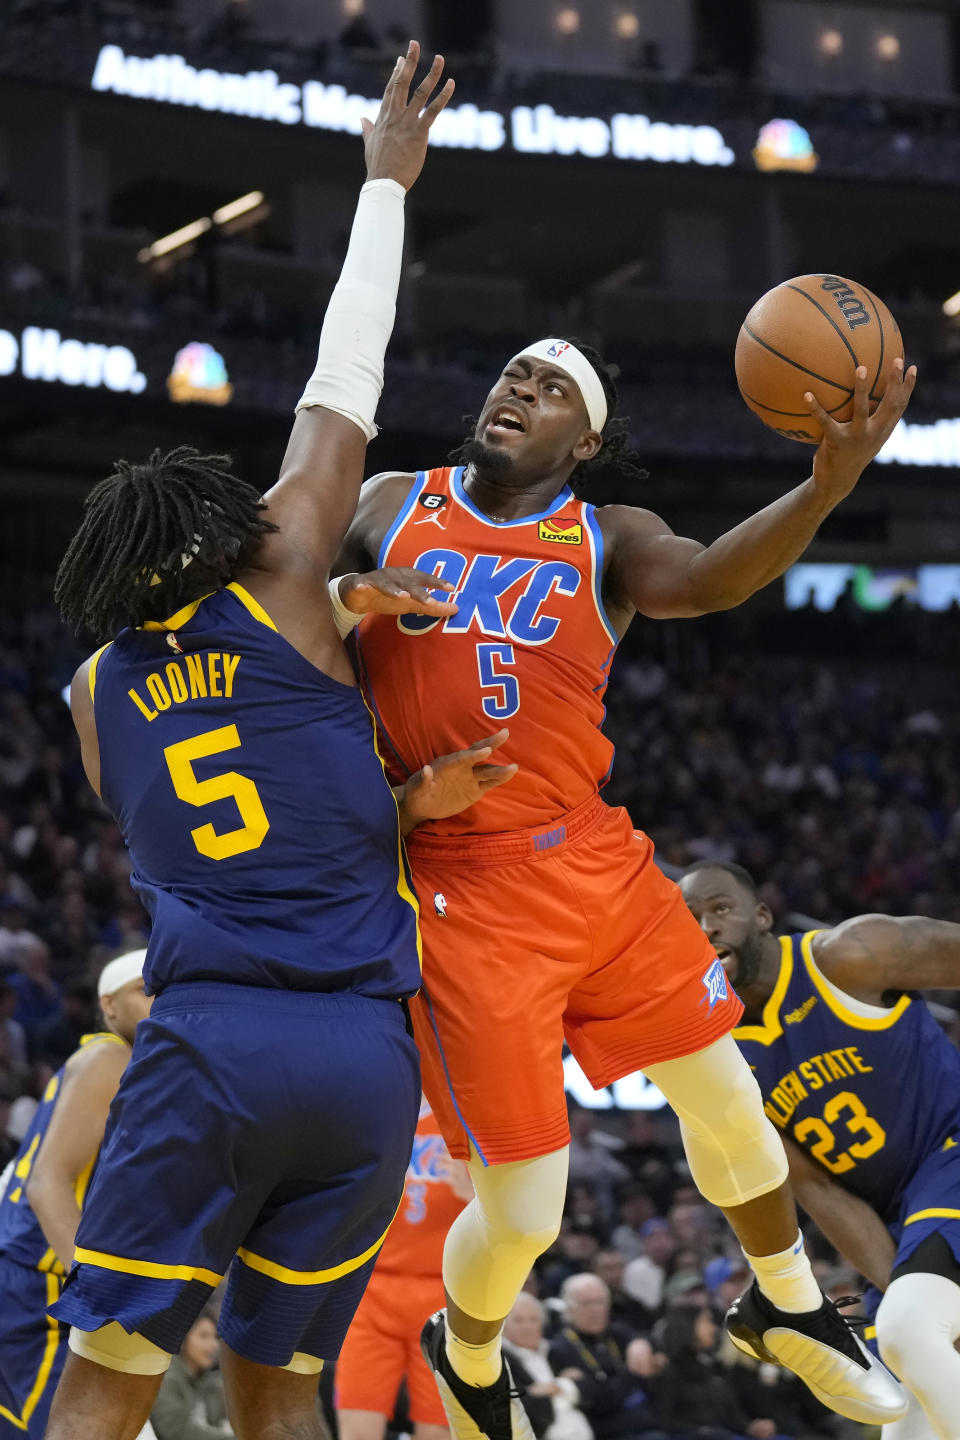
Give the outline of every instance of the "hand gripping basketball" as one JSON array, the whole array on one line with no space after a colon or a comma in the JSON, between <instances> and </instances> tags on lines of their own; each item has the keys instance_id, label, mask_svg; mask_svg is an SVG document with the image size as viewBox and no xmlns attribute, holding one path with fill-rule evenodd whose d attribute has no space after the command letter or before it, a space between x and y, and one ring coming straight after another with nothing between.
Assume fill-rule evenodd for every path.
<instances>
[{"instance_id":1,"label":"hand gripping basketball","mask_svg":"<svg viewBox=\"0 0 960 1440\"><path fill-rule=\"evenodd\" d=\"M823 435L814 457L813 482L831 498L841 497L852 490L863 471L887 441L904 413L914 389L917 377L916 365L905 371L903 360L897 357L883 397L870 414L870 384L866 367L861 366L856 369L852 419L843 423L830 416L810 391L803 396L812 416L822 425Z\"/></svg>"}]
</instances>

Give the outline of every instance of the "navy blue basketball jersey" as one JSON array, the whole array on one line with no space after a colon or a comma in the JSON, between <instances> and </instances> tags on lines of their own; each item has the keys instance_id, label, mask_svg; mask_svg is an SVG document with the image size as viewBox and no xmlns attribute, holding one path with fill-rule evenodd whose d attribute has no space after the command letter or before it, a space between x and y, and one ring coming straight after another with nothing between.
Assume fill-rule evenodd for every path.
<instances>
[{"instance_id":1,"label":"navy blue basketball jersey","mask_svg":"<svg viewBox=\"0 0 960 1440\"><path fill-rule=\"evenodd\" d=\"M14 1161L7 1185L0 1202L0 1256L29 1268L63 1276L64 1272L27 1200L26 1186L38 1152L50 1123L63 1081L65 1065L51 1078L33 1116ZM99 1032L81 1037L81 1047L103 1043L126 1044L120 1037L110 1032ZM82 1207L95 1162L95 1157L79 1176L75 1189L78 1207Z\"/></svg>"},{"instance_id":2,"label":"navy blue basketball jersey","mask_svg":"<svg viewBox=\"0 0 960 1440\"><path fill-rule=\"evenodd\" d=\"M889 1225L896 1220L904 1189L921 1164L932 1155L960 1143L960 1054L939 1028L921 998L904 993L889 1011L858 1003L830 984L813 960L811 933L781 937L782 960L779 978L758 1025L742 1025L733 1034L758 1079L768 1117L847 1188L869 1202Z\"/></svg>"},{"instance_id":3,"label":"navy blue basketball jersey","mask_svg":"<svg viewBox=\"0 0 960 1440\"><path fill-rule=\"evenodd\" d=\"M259 603L236 582L183 608L169 620L123 631L91 664L91 685L101 760L101 793L121 829L133 860L132 883L154 921L143 978L154 995L173 982L202 980L389 998L412 995L421 984L417 908L407 873L395 801L375 748L372 722L360 691L322 673L281 636Z\"/></svg>"}]
</instances>

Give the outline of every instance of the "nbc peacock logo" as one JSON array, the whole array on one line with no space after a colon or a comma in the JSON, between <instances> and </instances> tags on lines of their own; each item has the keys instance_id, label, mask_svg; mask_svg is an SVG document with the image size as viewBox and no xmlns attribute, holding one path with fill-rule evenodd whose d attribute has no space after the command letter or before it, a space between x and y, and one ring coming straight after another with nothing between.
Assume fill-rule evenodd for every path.
<instances>
[{"instance_id":1,"label":"nbc peacock logo","mask_svg":"<svg viewBox=\"0 0 960 1440\"><path fill-rule=\"evenodd\" d=\"M819 163L819 157L815 151L809 134L805 128L793 120L776 118L770 121L761 128L752 154L757 168L762 171L792 171L809 173L816 169Z\"/></svg>"},{"instance_id":2,"label":"nbc peacock logo","mask_svg":"<svg viewBox=\"0 0 960 1440\"><path fill-rule=\"evenodd\" d=\"M171 372L167 380L168 394L175 403L202 403L220 406L228 404L233 394L233 387L229 382L223 357L209 343L193 341L177 352Z\"/></svg>"}]
</instances>

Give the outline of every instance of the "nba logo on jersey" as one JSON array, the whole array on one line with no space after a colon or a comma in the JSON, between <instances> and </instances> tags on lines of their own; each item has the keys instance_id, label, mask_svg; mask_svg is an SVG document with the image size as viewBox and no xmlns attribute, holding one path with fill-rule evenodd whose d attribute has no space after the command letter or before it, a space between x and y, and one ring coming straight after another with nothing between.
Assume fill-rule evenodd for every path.
<instances>
[{"instance_id":1,"label":"nba logo on jersey","mask_svg":"<svg viewBox=\"0 0 960 1440\"><path fill-rule=\"evenodd\" d=\"M562 341L558 341L547 350L547 355L556 358L561 357L570 347L569 342Z\"/></svg>"},{"instance_id":2,"label":"nba logo on jersey","mask_svg":"<svg viewBox=\"0 0 960 1440\"><path fill-rule=\"evenodd\" d=\"M446 898L441 892L435 892L434 899L435 912L439 918L446 918Z\"/></svg>"},{"instance_id":3,"label":"nba logo on jersey","mask_svg":"<svg viewBox=\"0 0 960 1440\"><path fill-rule=\"evenodd\" d=\"M729 995L726 979L726 974L721 961L717 958L702 977L702 982L705 987L709 1010L712 1011L718 1002L727 1000Z\"/></svg>"}]
</instances>

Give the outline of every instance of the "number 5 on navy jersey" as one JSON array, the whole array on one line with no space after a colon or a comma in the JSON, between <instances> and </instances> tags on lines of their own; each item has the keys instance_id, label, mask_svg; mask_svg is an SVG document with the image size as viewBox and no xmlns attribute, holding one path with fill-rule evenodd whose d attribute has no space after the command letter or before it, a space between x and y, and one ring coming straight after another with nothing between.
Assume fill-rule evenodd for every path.
<instances>
[{"instance_id":1,"label":"number 5 on navy jersey","mask_svg":"<svg viewBox=\"0 0 960 1440\"><path fill-rule=\"evenodd\" d=\"M511 666L515 664L514 649L513 645L498 643L482 643L477 645L477 659L481 688L494 693L484 695L482 702L483 711L491 719L504 720L516 714L520 706L518 678L513 674L504 672L498 666Z\"/></svg>"}]
</instances>

